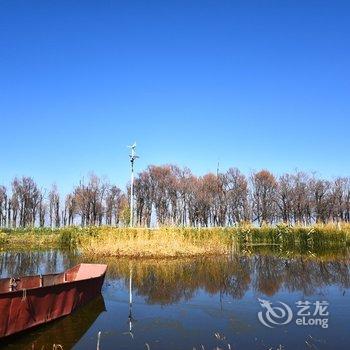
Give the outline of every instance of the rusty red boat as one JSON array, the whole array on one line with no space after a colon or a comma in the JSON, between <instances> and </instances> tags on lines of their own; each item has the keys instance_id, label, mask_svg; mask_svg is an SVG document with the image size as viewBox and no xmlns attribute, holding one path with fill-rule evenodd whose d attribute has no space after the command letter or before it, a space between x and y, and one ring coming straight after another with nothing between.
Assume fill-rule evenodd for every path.
<instances>
[{"instance_id":1,"label":"rusty red boat","mask_svg":"<svg viewBox=\"0 0 350 350\"><path fill-rule=\"evenodd\" d=\"M28 276L16 278L16 277L0 279L0 338L6 337L15 334L68 315L100 294L106 271L108 265L100 264L80 264L62 273L44 275Z\"/></svg>"}]
</instances>

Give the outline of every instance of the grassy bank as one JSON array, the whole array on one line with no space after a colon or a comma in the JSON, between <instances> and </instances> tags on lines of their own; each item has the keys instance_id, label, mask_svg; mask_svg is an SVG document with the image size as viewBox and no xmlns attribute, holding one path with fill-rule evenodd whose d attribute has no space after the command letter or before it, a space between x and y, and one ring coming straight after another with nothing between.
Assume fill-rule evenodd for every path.
<instances>
[{"instance_id":1,"label":"grassy bank","mask_svg":"<svg viewBox=\"0 0 350 350\"><path fill-rule=\"evenodd\" d=\"M219 255L237 251L257 252L266 249L284 253L292 252L302 254L325 254L350 247L350 224L328 225L315 225L310 227L278 225L273 227L265 227L243 226L231 228L164 228L156 229L134 228L90 227L84 228L72 227L53 230L47 229L0 230L0 249L33 248L72 248L80 250L83 254L95 256L144 257L181 257Z\"/></svg>"},{"instance_id":2,"label":"grassy bank","mask_svg":"<svg viewBox=\"0 0 350 350\"><path fill-rule=\"evenodd\" d=\"M3 229L0 228L0 250L12 249L19 250L42 249L61 248L61 233L57 231L53 231L45 229L17 229L13 230Z\"/></svg>"}]
</instances>

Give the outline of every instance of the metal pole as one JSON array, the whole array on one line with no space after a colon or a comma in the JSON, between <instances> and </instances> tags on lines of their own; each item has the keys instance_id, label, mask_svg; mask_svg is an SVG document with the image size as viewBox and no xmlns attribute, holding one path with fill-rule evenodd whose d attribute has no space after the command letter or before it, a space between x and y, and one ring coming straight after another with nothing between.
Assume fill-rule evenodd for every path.
<instances>
[{"instance_id":1,"label":"metal pole","mask_svg":"<svg viewBox=\"0 0 350 350\"><path fill-rule=\"evenodd\" d=\"M134 161L132 157L131 159L131 185L130 210L130 227L133 227L133 223L134 201L134 188L133 190L134 184ZM132 152L133 154L133 150L132 148Z\"/></svg>"},{"instance_id":2,"label":"metal pole","mask_svg":"<svg viewBox=\"0 0 350 350\"><path fill-rule=\"evenodd\" d=\"M130 149L131 147L131 154L129 155L130 159L131 167L131 179L130 198L130 227L133 227L134 209L134 163L135 159L139 158L136 154L135 152L136 148L136 141L132 146L128 146Z\"/></svg>"}]
</instances>

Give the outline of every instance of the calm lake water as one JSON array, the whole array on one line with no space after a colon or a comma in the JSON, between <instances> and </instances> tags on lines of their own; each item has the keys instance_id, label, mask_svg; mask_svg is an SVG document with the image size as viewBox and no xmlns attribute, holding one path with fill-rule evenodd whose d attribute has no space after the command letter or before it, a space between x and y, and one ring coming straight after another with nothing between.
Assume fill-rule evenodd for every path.
<instances>
[{"instance_id":1,"label":"calm lake water","mask_svg":"<svg viewBox=\"0 0 350 350\"><path fill-rule=\"evenodd\" d=\"M100 349L230 349L349 349L350 339L349 323L350 319L350 275L348 255L329 257L323 261L315 258L286 257L282 258L272 254L262 253L251 255L236 254L229 257L158 261L154 260L102 259L98 262L106 262L109 267L101 297L67 317L1 344L3 349L53 349L53 344L60 344L63 349L96 349L98 331L101 332ZM76 254L60 251L0 252L0 273L2 277L54 272L63 270L85 260ZM129 298L129 283L131 275L133 301L130 319Z\"/></svg>"}]
</instances>

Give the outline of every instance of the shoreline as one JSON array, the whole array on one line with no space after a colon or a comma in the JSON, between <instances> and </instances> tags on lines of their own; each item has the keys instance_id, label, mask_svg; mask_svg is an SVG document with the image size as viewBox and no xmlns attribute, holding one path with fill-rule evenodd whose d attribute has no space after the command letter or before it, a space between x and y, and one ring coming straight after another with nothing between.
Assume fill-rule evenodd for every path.
<instances>
[{"instance_id":1,"label":"shoreline","mask_svg":"<svg viewBox=\"0 0 350 350\"><path fill-rule=\"evenodd\" d=\"M321 225L317 224L309 227L284 225L255 227L247 225L238 227L216 228L188 228L166 227L157 229L137 228L119 228L103 226L99 227L68 227L57 229L20 229L16 230L0 229L0 250L21 248L30 249L42 249L43 247L51 249L76 249L86 256L107 257L152 258L177 258L224 255L239 251L275 250L283 252L296 252L301 255L316 254L327 254L350 247L350 224L333 224Z\"/></svg>"}]
</instances>

